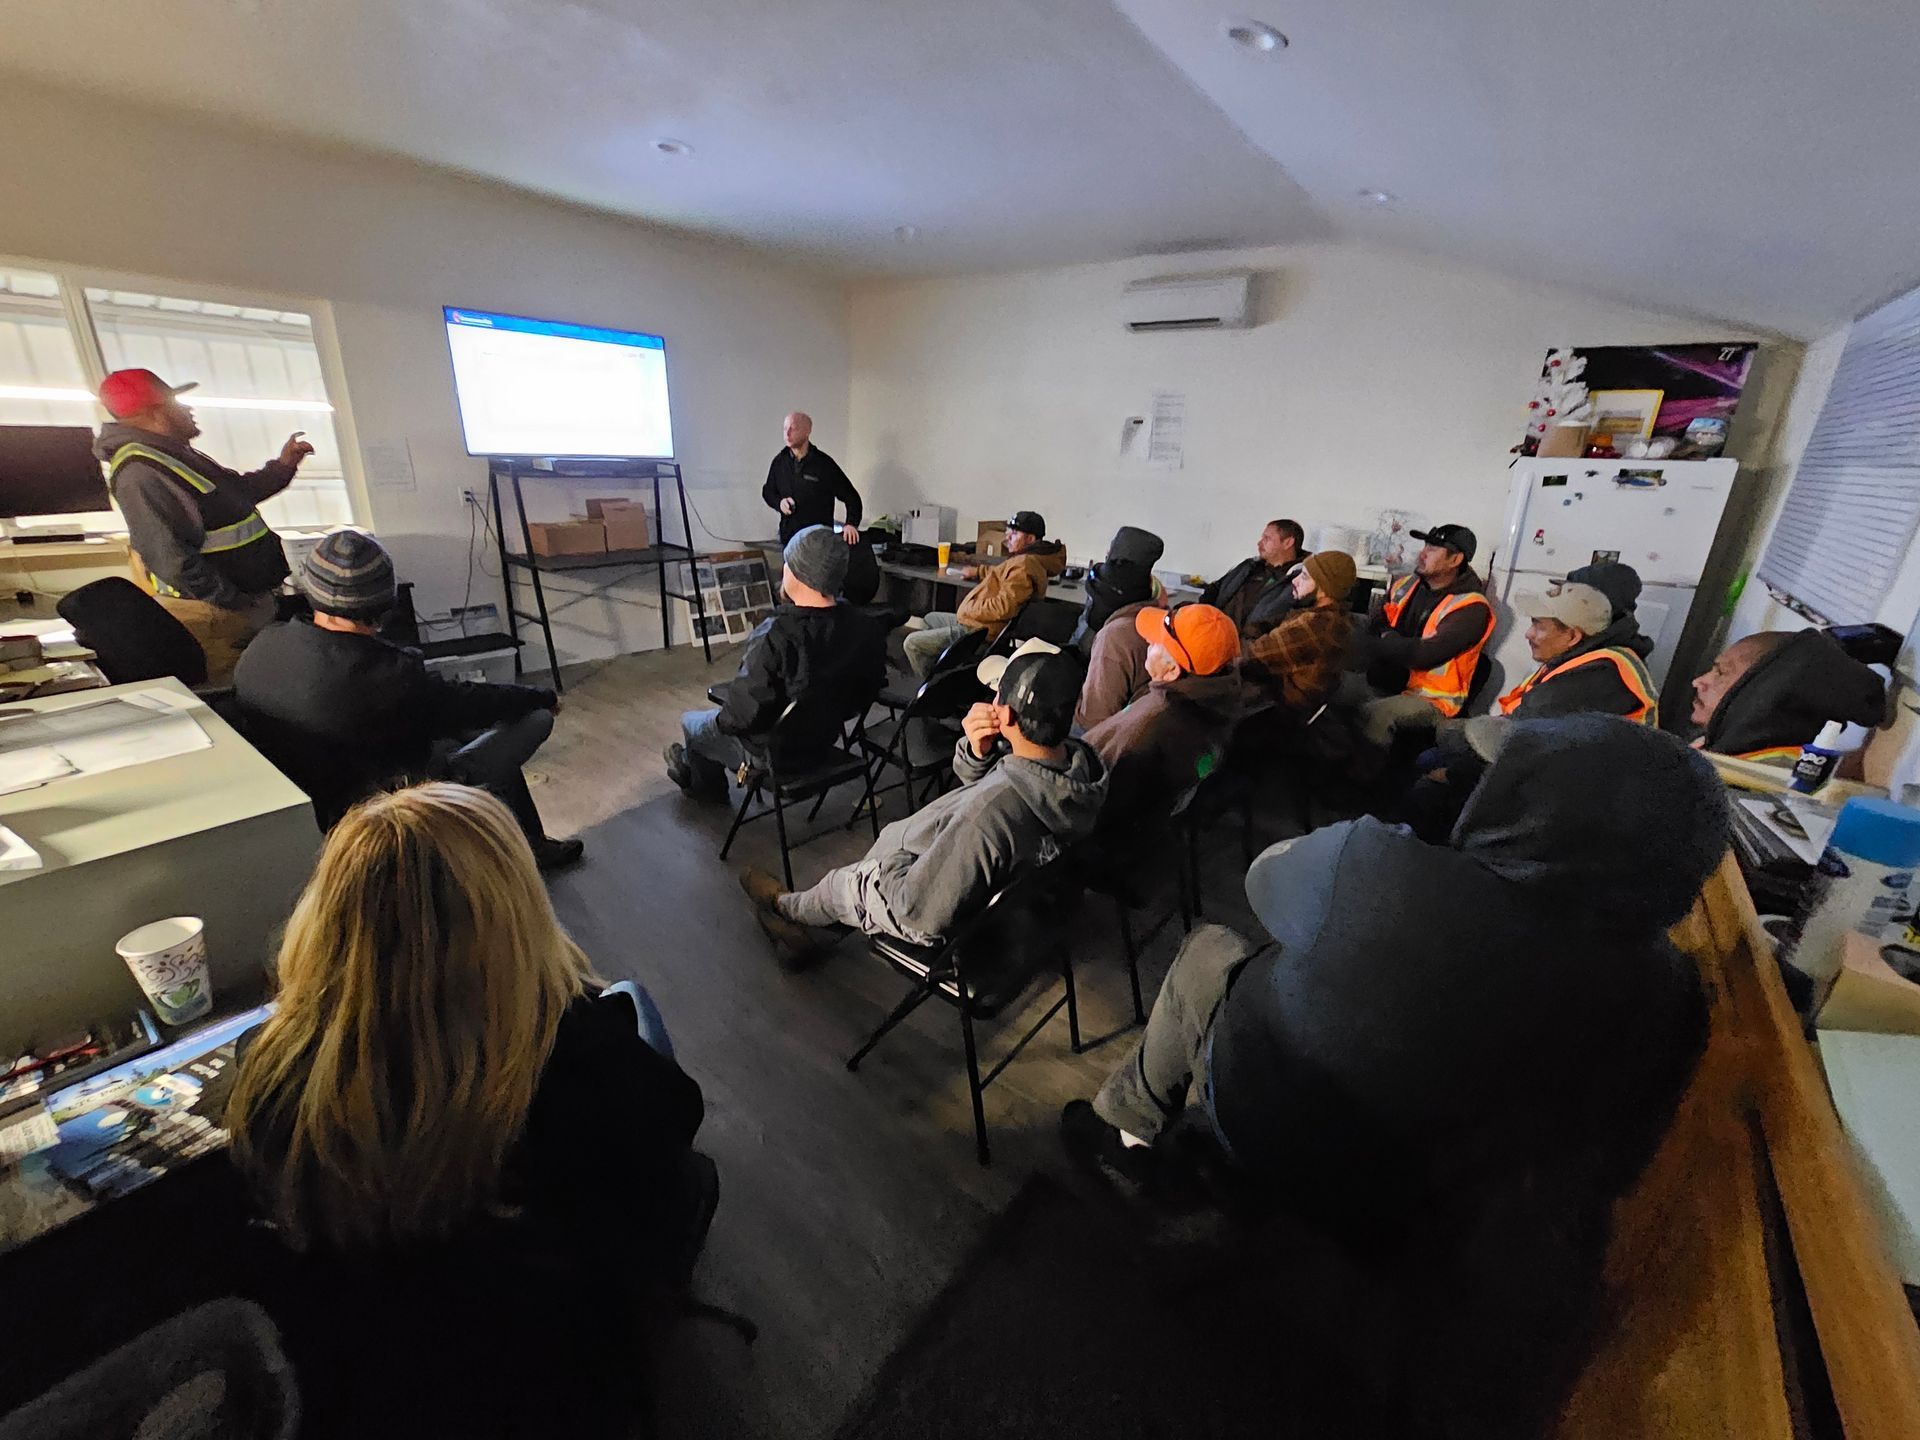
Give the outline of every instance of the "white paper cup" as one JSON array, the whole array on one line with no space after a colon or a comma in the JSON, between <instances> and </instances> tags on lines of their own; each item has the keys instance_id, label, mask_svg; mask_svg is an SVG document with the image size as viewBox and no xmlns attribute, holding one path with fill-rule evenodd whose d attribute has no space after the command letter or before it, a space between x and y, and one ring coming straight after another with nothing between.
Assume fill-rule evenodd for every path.
<instances>
[{"instance_id":1,"label":"white paper cup","mask_svg":"<svg viewBox=\"0 0 1920 1440\"><path fill-rule=\"evenodd\" d=\"M117 941L116 950L147 997L161 1022L178 1026L206 1015L213 1005L203 922L199 917L182 917L160 920L135 929Z\"/></svg>"}]
</instances>

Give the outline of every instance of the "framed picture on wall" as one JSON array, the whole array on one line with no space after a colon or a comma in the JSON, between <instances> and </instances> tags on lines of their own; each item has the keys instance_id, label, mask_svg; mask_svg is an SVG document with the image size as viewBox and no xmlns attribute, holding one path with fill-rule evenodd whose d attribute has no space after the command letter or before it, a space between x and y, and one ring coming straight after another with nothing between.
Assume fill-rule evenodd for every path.
<instances>
[{"instance_id":1,"label":"framed picture on wall","mask_svg":"<svg viewBox=\"0 0 1920 1440\"><path fill-rule=\"evenodd\" d=\"M1657 389L1608 389L1591 391L1590 398L1595 413L1589 432L1594 437L1609 436L1616 447L1624 441L1651 439L1664 397L1664 391Z\"/></svg>"}]
</instances>

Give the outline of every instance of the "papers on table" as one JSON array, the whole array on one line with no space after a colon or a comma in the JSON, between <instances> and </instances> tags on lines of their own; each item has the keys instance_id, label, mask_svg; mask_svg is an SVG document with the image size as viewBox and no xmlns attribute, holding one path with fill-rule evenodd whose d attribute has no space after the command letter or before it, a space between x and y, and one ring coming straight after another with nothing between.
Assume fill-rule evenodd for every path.
<instances>
[{"instance_id":1,"label":"papers on table","mask_svg":"<svg viewBox=\"0 0 1920 1440\"><path fill-rule=\"evenodd\" d=\"M1837 821L1837 809L1806 797L1783 795L1769 799L1735 797L1735 802L1756 816L1770 832L1809 865L1817 865ZM1781 810L1786 811L1798 825L1782 823Z\"/></svg>"},{"instance_id":2,"label":"papers on table","mask_svg":"<svg viewBox=\"0 0 1920 1440\"><path fill-rule=\"evenodd\" d=\"M213 743L180 700L162 693L146 693L88 702L51 710L0 712L0 795L26 789L71 776L99 774L209 748Z\"/></svg>"}]
</instances>

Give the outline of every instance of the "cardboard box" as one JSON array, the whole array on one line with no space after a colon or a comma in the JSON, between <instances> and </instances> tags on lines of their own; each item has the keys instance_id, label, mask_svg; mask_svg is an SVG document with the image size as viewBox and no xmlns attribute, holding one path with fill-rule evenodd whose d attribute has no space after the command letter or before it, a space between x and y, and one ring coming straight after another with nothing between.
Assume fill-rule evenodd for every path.
<instances>
[{"instance_id":1,"label":"cardboard box","mask_svg":"<svg viewBox=\"0 0 1920 1440\"><path fill-rule=\"evenodd\" d=\"M613 551L647 549L652 543L648 515L643 504L634 499L619 498L615 499L587 499L587 515L604 523L606 534L606 550Z\"/></svg>"},{"instance_id":2,"label":"cardboard box","mask_svg":"<svg viewBox=\"0 0 1920 1440\"><path fill-rule=\"evenodd\" d=\"M528 527L534 555L553 557L604 553L607 548L607 530L603 522L576 517L565 521L553 522L529 522Z\"/></svg>"},{"instance_id":3,"label":"cardboard box","mask_svg":"<svg viewBox=\"0 0 1920 1440\"><path fill-rule=\"evenodd\" d=\"M1881 941L1855 932L1846 935L1842 946L1842 967L1816 1021L1820 1029L1920 1035L1920 985L1901 976L1881 956Z\"/></svg>"},{"instance_id":4,"label":"cardboard box","mask_svg":"<svg viewBox=\"0 0 1920 1440\"><path fill-rule=\"evenodd\" d=\"M1004 557L1004 535L1006 526L1004 520L979 521L975 551L976 555L983 559L991 558L996 559Z\"/></svg>"}]
</instances>

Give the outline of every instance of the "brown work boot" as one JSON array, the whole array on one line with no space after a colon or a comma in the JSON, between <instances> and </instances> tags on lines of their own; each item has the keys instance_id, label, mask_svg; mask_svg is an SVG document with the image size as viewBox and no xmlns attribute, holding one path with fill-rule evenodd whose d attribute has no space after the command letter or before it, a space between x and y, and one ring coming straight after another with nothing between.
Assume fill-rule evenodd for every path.
<instances>
[{"instance_id":1,"label":"brown work boot","mask_svg":"<svg viewBox=\"0 0 1920 1440\"><path fill-rule=\"evenodd\" d=\"M783 916L776 909L756 907L755 918L773 946L776 959L784 970L797 971L810 967L823 953L822 945L808 928Z\"/></svg>"},{"instance_id":2,"label":"brown work boot","mask_svg":"<svg viewBox=\"0 0 1920 1440\"><path fill-rule=\"evenodd\" d=\"M775 910L778 897L786 891L779 879L767 871L754 867L745 867L738 876L740 886L758 908L769 911Z\"/></svg>"}]
</instances>

